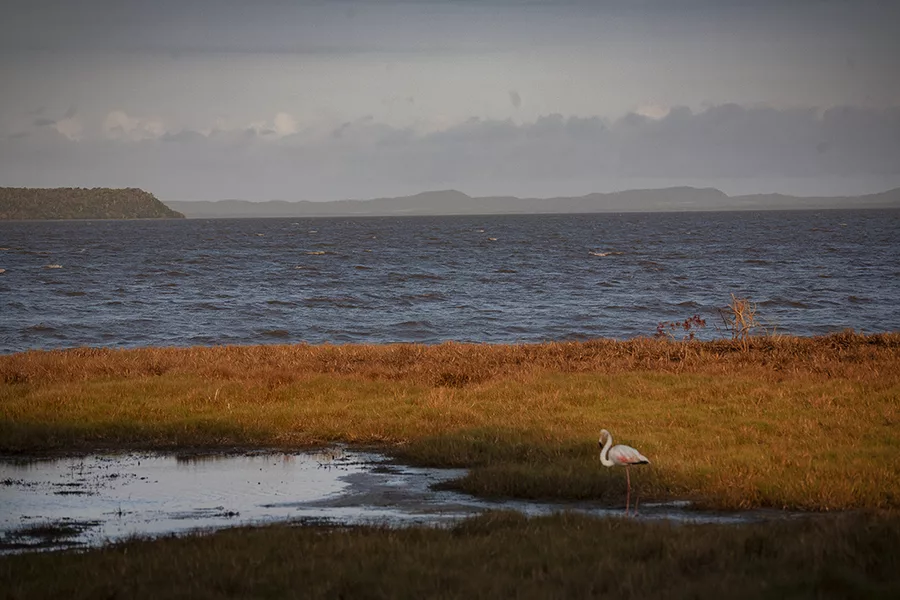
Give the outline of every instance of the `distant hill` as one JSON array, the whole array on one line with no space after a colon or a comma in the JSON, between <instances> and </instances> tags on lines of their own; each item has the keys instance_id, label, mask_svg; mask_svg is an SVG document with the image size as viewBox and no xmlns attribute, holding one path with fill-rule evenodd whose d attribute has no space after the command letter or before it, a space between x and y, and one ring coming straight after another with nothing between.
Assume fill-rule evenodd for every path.
<instances>
[{"instance_id":1,"label":"distant hill","mask_svg":"<svg viewBox=\"0 0 900 600\"><path fill-rule=\"evenodd\" d=\"M147 219L184 218L184 215L171 209L149 193L136 188L113 189L107 188L12 188L0 188L0 220L53 220L76 219Z\"/></svg>"},{"instance_id":2,"label":"distant hill","mask_svg":"<svg viewBox=\"0 0 900 600\"><path fill-rule=\"evenodd\" d=\"M660 189L631 190L611 193L595 193L579 197L521 198L510 196L473 197L455 190L431 191L404 197L318 202L303 201L293 202L282 201L252 202L240 200L205 201L173 201L167 203L190 218L355 216L518 214L674 211L825 209L846 208L900 208L900 188L877 194L852 197L800 197L777 194L729 196L715 188L672 187Z\"/></svg>"}]
</instances>

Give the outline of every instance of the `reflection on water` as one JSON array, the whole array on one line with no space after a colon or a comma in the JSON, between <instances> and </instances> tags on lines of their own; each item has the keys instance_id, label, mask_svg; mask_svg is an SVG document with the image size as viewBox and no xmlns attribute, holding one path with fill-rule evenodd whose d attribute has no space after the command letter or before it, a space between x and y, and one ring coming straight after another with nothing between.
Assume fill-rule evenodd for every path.
<instances>
[{"instance_id":1,"label":"reflection on water","mask_svg":"<svg viewBox=\"0 0 900 600\"><path fill-rule=\"evenodd\" d=\"M541 503L513 500L490 502L457 492L433 489L434 485L463 475L465 470L416 468L395 464L383 455L335 449L316 453L260 453L182 457L160 454L125 454L28 461L0 461L0 552L101 545L131 536L151 536L279 521L323 522L337 524L436 525L452 522L488 509L512 509L534 516L561 510L577 510L600 516L622 516L622 509L591 503ZM783 512L717 513L691 511L686 503L643 504L640 518L729 523L788 516Z\"/></svg>"},{"instance_id":2,"label":"reflection on water","mask_svg":"<svg viewBox=\"0 0 900 600\"><path fill-rule=\"evenodd\" d=\"M279 503L319 500L339 492L347 486L339 476L359 472L365 468L356 457L321 454L249 454L185 458L154 454L104 455L20 463L0 463L0 493L4 497L0 509L0 530L6 532L40 523L74 524L83 531L75 542L96 544L136 534L149 535L179 532L200 527L220 527L253 522L285 519L296 516L294 508L280 507Z\"/></svg>"}]
</instances>

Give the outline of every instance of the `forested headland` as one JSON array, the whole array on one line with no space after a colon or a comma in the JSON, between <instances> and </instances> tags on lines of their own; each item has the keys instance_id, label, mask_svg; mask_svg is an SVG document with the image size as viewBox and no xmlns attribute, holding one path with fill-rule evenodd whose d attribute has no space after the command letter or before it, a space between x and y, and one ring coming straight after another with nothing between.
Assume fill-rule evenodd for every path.
<instances>
[{"instance_id":1,"label":"forested headland","mask_svg":"<svg viewBox=\"0 0 900 600\"><path fill-rule=\"evenodd\" d=\"M138 188L22 188L0 187L0 220L57 220L80 219L145 219L184 218L184 215L169 208L152 194Z\"/></svg>"}]
</instances>

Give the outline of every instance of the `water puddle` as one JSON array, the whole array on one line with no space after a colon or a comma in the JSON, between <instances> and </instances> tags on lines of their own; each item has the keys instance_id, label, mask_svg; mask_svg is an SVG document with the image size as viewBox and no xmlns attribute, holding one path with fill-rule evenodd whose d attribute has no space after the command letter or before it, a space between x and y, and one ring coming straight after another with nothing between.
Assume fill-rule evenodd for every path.
<instances>
[{"instance_id":1,"label":"water puddle","mask_svg":"<svg viewBox=\"0 0 900 600\"><path fill-rule=\"evenodd\" d=\"M317 453L245 453L179 457L169 454L142 454L102 455L26 461L0 460L0 553L79 547L92 547L134 536L148 537L244 525L288 521L352 525L375 524L398 526L417 524L442 525L491 509L513 509L533 516L569 509L599 516L623 516L623 509L600 506L596 503L544 503L515 500L487 501L458 492L434 489L434 485L463 476L465 470L416 468L398 464L381 454L335 449ZM735 523L792 516L780 511L721 513L692 511L687 503L642 504L639 518L722 523Z\"/></svg>"}]
</instances>

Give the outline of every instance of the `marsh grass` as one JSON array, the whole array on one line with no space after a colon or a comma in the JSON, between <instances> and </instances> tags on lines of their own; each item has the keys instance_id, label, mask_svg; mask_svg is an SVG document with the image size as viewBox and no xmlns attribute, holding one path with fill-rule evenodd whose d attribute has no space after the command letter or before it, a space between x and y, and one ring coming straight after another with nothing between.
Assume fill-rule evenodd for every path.
<instances>
[{"instance_id":1,"label":"marsh grass","mask_svg":"<svg viewBox=\"0 0 900 600\"><path fill-rule=\"evenodd\" d=\"M380 447L413 464L473 468L469 475L451 485L482 496L558 499L598 499L613 505L624 502L624 473L599 467L597 443L600 428L610 429L616 441L636 446L654 463L633 473L641 501L686 498L717 508L779 507L818 510L900 507L900 334L864 336L848 332L825 337L676 342L650 339L513 346L443 344L436 346L274 346L32 352L0 357L0 451L8 453L134 448L306 447L338 442Z\"/></svg>"},{"instance_id":2,"label":"marsh grass","mask_svg":"<svg viewBox=\"0 0 900 600\"><path fill-rule=\"evenodd\" d=\"M96 524L95 522L81 522L62 520L36 523L15 528L0 534L0 551L48 548L75 547L81 545L71 539L81 534L86 529Z\"/></svg>"},{"instance_id":3,"label":"marsh grass","mask_svg":"<svg viewBox=\"0 0 900 600\"><path fill-rule=\"evenodd\" d=\"M622 519L596 519L573 514L528 519L518 514L500 512L469 519L450 529L332 528L276 526L254 529L236 529L205 536L129 542L82 553L35 554L0 558L0 595L9 598L375 598L674 598L897 598L900 590L900 524L895 517L841 516L747 525L681 525L663 522L645 523Z\"/></svg>"}]
</instances>

